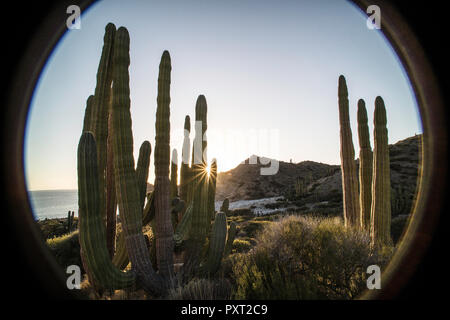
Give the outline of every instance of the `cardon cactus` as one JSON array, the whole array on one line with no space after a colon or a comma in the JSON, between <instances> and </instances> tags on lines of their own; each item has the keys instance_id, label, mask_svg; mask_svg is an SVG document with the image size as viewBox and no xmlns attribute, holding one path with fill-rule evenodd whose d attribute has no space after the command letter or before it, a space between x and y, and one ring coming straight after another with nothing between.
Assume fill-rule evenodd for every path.
<instances>
[{"instance_id":1,"label":"cardon cactus","mask_svg":"<svg viewBox=\"0 0 450 320\"><path fill-rule=\"evenodd\" d=\"M192 191L193 195L192 199L193 207L192 225L190 230L189 243L187 247L188 257L186 264L186 269L193 269L200 261L200 255L207 238L210 227L211 216L208 211L208 182L206 168L206 142L202 140L205 135L207 124L207 108L205 96L201 95L197 98L196 109L196 117L195 134L193 150L192 179Z\"/></svg>"},{"instance_id":2,"label":"cardon cactus","mask_svg":"<svg viewBox=\"0 0 450 320\"><path fill-rule=\"evenodd\" d=\"M172 199L173 198L178 197L178 154L176 149L173 149L172 154L171 164L170 177L171 190L170 194Z\"/></svg>"},{"instance_id":3,"label":"cardon cactus","mask_svg":"<svg viewBox=\"0 0 450 320\"><path fill-rule=\"evenodd\" d=\"M110 256L113 257L115 250L116 230L117 204L115 182L114 167L112 134L113 130L112 125L112 105L110 104L108 120L107 154L106 177L106 223L107 245Z\"/></svg>"},{"instance_id":4,"label":"cardon cactus","mask_svg":"<svg viewBox=\"0 0 450 320\"><path fill-rule=\"evenodd\" d=\"M367 113L364 100L360 99L358 102L357 118L358 124L358 133L360 150L359 157L360 164L359 165L359 175L360 197L360 213L361 227L367 230L370 230L370 218L372 195L372 174L373 170L372 161L372 151L371 149Z\"/></svg>"},{"instance_id":5,"label":"cardon cactus","mask_svg":"<svg viewBox=\"0 0 450 320\"><path fill-rule=\"evenodd\" d=\"M96 141L99 166L100 209L106 225L106 183L105 179L106 175L107 159L107 145L109 112L111 99L111 88L113 73L112 66L114 42L116 30L114 24L110 23L105 27L104 44L97 74L97 83L94 96L92 103L92 112L91 129Z\"/></svg>"},{"instance_id":6,"label":"cardon cactus","mask_svg":"<svg viewBox=\"0 0 450 320\"><path fill-rule=\"evenodd\" d=\"M225 257L231 253L233 245L234 240L237 233L237 227L235 222L234 221L230 223L230 225L228 231L227 239L223 255Z\"/></svg>"},{"instance_id":7,"label":"cardon cactus","mask_svg":"<svg viewBox=\"0 0 450 320\"><path fill-rule=\"evenodd\" d=\"M141 284L146 291L157 294L161 293L163 285L161 279L152 268L149 254L142 231L142 208L136 172L134 167L133 150L133 140L131 126L129 79L128 69L129 65L129 35L127 30L122 27L117 30L114 43L113 94L113 141L114 163L116 182L117 198L124 236L129 258Z\"/></svg>"},{"instance_id":8,"label":"cardon cactus","mask_svg":"<svg viewBox=\"0 0 450 320\"><path fill-rule=\"evenodd\" d=\"M213 161L211 179L206 173L206 143L203 139L206 131L206 98L199 95L196 106L196 138L194 142L193 163L191 169L187 161L183 161L189 174L187 193L179 192L187 196L185 200L177 198L171 203L169 174L170 158L170 78L171 66L169 53L165 51L162 56L158 81L158 92L156 116L155 171L155 191L146 195L146 186L151 150L150 142L145 141L141 147L136 167L134 167L130 106L129 77L129 37L127 29L121 27L115 32L111 54L113 59L107 64L112 73L112 100L106 119L110 118L106 137L112 147L99 148L95 141L95 135L89 131L95 128L94 124L99 114L95 103L97 96L91 96L87 102L82 137L79 144L78 173L79 177L80 237L82 260L94 288L118 289L137 283L150 294L159 295L173 285L173 263L174 243L178 250L186 248L187 260L195 271L206 271L210 274L216 272L224 255L227 230L225 212L218 213L211 231L211 218L214 208L215 189L212 184L217 173L217 163ZM113 264L108 252L103 212L102 208L105 204L100 195L113 188L102 186L100 180L106 177L99 172L100 158L109 159L105 176L114 182L116 198L122 225L122 231L118 238ZM171 213L182 211L186 204L187 208L174 233L171 221ZM142 234L142 226L151 223L154 237L151 241ZM236 228L231 224L228 239L232 241ZM131 260L132 272L128 273L121 271ZM184 128L190 130L189 117ZM189 149L182 157L189 159Z\"/></svg>"},{"instance_id":9,"label":"cardon cactus","mask_svg":"<svg viewBox=\"0 0 450 320\"><path fill-rule=\"evenodd\" d=\"M98 282L103 288L110 289L117 289L129 287L135 283L135 275L131 273L126 273L121 271L112 264L106 245L106 234L100 207L98 168L97 149L94 137L91 132L86 131L81 136L78 148L78 190L79 212L79 239L84 261L94 282Z\"/></svg>"},{"instance_id":10,"label":"cardon cactus","mask_svg":"<svg viewBox=\"0 0 450 320\"><path fill-rule=\"evenodd\" d=\"M213 159L211 164L210 171L208 179L208 211L210 214L210 219L213 220L215 215L215 199L216 191L217 169L217 160Z\"/></svg>"},{"instance_id":11,"label":"cardon cactus","mask_svg":"<svg viewBox=\"0 0 450 320\"><path fill-rule=\"evenodd\" d=\"M217 271L220 266L221 261L223 256L227 234L227 228L226 215L222 212L218 212L215 218L210 237L209 251L206 266L208 273L213 274Z\"/></svg>"},{"instance_id":12,"label":"cardon cactus","mask_svg":"<svg viewBox=\"0 0 450 320\"><path fill-rule=\"evenodd\" d=\"M156 122L155 163L155 219L156 253L159 272L165 277L171 277L173 269L173 229L171 219L170 190L169 172L170 160L170 87L171 78L170 76L171 68L171 59L168 51L164 51L161 60L159 68Z\"/></svg>"},{"instance_id":13,"label":"cardon cactus","mask_svg":"<svg viewBox=\"0 0 450 320\"><path fill-rule=\"evenodd\" d=\"M189 136L190 134L190 118L188 115L185 117L184 130L184 136L182 152L182 161L180 171L180 198L187 203L188 201L188 193L190 179L189 174L190 166L189 168L190 150L190 140Z\"/></svg>"},{"instance_id":14,"label":"cardon cactus","mask_svg":"<svg viewBox=\"0 0 450 320\"><path fill-rule=\"evenodd\" d=\"M220 210L222 212L226 213L226 215L229 215L229 199L227 198L225 198L222 203Z\"/></svg>"},{"instance_id":15,"label":"cardon cactus","mask_svg":"<svg viewBox=\"0 0 450 320\"><path fill-rule=\"evenodd\" d=\"M390 164L388 144L388 132L386 126L387 121L385 105L383 99L378 96L375 101L374 122L374 138L372 192L371 219L371 235L373 243L392 244L390 233L391 223L391 199L390 194L391 190L390 181Z\"/></svg>"},{"instance_id":16,"label":"cardon cactus","mask_svg":"<svg viewBox=\"0 0 450 320\"><path fill-rule=\"evenodd\" d=\"M175 246L181 246L182 242L187 239L191 225L192 219L192 214L193 208L192 204L190 205L189 205L184 214L181 220L178 224L175 232L174 235Z\"/></svg>"},{"instance_id":17,"label":"cardon cactus","mask_svg":"<svg viewBox=\"0 0 450 320\"><path fill-rule=\"evenodd\" d=\"M136 174L139 193L139 204L141 208L144 206L149 167L150 163L151 146L148 141L144 141L140 148L137 165L136 166ZM115 253L113 257L113 264L121 269L123 269L128 265L129 261L128 253L127 253L124 235L121 233L118 237L117 242L117 246ZM146 220L154 207L151 202L153 198L150 197L145 208L143 212L143 225L145 225L149 222Z\"/></svg>"},{"instance_id":18,"label":"cardon cactus","mask_svg":"<svg viewBox=\"0 0 450 320\"><path fill-rule=\"evenodd\" d=\"M346 226L355 226L360 227L360 214L358 188L358 182L356 170L356 166L354 156L355 156L349 117L349 109L348 92L345 77L341 75L339 78L338 93L339 114L340 130L340 154L341 160L342 180L343 198L344 220Z\"/></svg>"}]
</instances>

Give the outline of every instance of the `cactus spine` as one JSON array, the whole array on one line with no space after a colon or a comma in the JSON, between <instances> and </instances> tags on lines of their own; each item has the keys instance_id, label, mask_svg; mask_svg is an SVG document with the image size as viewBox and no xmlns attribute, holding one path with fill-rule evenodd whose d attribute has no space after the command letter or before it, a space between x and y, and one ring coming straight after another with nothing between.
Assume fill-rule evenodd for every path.
<instances>
[{"instance_id":1,"label":"cactus spine","mask_svg":"<svg viewBox=\"0 0 450 320\"><path fill-rule=\"evenodd\" d=\"M176 149L173 149L172 153L171 168L170 172L171 176L170 177L171 191L170 193L172 198L178 197L178 154Z\"/></svg>"},{"instance_id":2,"label":"cactus spine","mask_svg":"<svg viewBox=\"0 0 450 320\"><path fill-rule=\"evenodd\" d=\"M391 219L391 203L390 194L391 190L390 183L390 165L388 143L388 132L386 126L387 121L385 105L383 99L378 96L375 101L374 122L374 141L373 164L372 198L371 213L371 235L373 243L391 244L392 242L390 235Z\"/></svg>"},{"instance_id":3,"label":"cactus spine","mask_svg":"<svg viewBox=\"0 0 450 320\"><path fill-rule=\"evenodd\" d=\"M169 170L170 158L170 85L171 59L168 51L164 51L161 60L159 68L158 87L156 121L155 165L155 205L156 213L155 217L156 229L155 227L157 261L160 274L166 277L172 277L173 261L173 229L171 219L170 192Z\"/></svg>"},{"instance_id":4,"label":"cactus spine","mask_svg":"<svg viewBox=\"0 0 450 320\"><path fill-rule=\"evenodd\" d=\"M372 163L373 159L370 141L367 113L364 100L360 99L358 102L357 118L358 124L358 133L360 150L359 157L359 175L360 197L360 214L361 226L363 229L370 230L370 218L372 195L372 177L373 165Z\"/></svg>"},{"instance_id":5,"label":"cactus spine","mask_svg":"<svg viewBox=\"0 0 450 320\"><path fill-rule=\"evenodd\" d=\"M349 109L348 92L345 77L341 75L339 78L338 95L340 130L340 150L342 174L343 203L344 213L345 226L360 226L360 215L358 189L358 183L356 171L356 165L354 159L354 148L352 140L352 135L349 117Z\"/></svg>"}]
</instances>

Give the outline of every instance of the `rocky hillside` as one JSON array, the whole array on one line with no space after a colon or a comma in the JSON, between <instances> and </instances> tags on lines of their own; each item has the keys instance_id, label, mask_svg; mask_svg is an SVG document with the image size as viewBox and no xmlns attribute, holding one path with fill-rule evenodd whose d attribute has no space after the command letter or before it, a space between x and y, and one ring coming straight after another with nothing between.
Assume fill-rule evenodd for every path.
<instances>
[{"instance_id":1,"label":"rocky hillside","mask_svg":"<svg viewBox=\"0 0 450 320\"><path fill-rule=\"evenodd\" d=\"M230 171L219 173L217 183L216 200L221 200L227 197L231 201L257 199L279 196L283 196L288 201L283 206L289 206L293 203L298 207L313 209L323 208L329 211L342 211L342 187L340 166L307 161L296 163L279 162L279 170L277 174L265 176L259 174L262 166L258 159L257 164L249 164L249 159ZM409 214L416 191L418 172L419 172L421 135L417 135L397 142L389 146L390 158L393 216L401 214ZM356 160L358 168L359 160Z\"/></svg>"}]
</instances>

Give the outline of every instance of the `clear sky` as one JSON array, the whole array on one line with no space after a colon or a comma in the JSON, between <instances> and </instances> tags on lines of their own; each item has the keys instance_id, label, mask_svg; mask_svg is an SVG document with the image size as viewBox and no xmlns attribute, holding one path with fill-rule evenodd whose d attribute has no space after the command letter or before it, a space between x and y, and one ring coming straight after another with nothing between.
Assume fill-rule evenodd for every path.
<instances>
[{"instance_id":1,"label":"clear sky","mask_svg":"<svg viewBox=\"0 0 450 320\"><path fill-rule=\"evenodd\" d=\"M219 171L228 171L253 154L294 162L309 160L339 165L339 124L337 98L338 77L341 73L346 77L349 90L350 114L356 156L359 152L356 127L356 107L359 97L366 101L371 133L375 96L382 96L387 107L389 144L422 132L416 101L405 72L394 52L379 30L369 30L366 25L367 15L346 0L220 0L145 0L139 1L105 0L95 4L81 16L81 29L68 30L47 62L34 93L27 128L25 146L25 161L27 184L30 190L53 189L77 189L76 157L77 145L81 134L86 100L95 90L97 69L103 44L104 29L108 21L127 28L130 34L130 79L132 126L134 139L135 161L141 143L148 139L154 148L158 66L163 50L169 50L172 62L171 105L171 146L181 152L184 118L188 114L194 119L195 104L198 94L205 94L208 105L208 158L217 157ZM149 182L153 182L154 172L152 153Z\"/></svg>"}]
</instances>

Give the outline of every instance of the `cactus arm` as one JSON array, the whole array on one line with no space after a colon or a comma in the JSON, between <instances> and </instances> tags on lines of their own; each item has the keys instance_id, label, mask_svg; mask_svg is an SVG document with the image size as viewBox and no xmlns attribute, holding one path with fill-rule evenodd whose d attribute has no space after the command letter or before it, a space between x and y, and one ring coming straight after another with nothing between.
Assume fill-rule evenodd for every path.
<instances>
[{"instance_id":1,"label":"cactus arm","mask_svg":"<svg viewBox=\"0 0 450 320\"><path fill-rule=\"evenodd\" d=\"M225 212L227 216L229 213L229 199L227 198L225 198L222 203L220 210L221 212Z\"/></svg>"},{"instance_id":2,"label":"cactus arm","mask_svg":"<svg viewBox=\"0 0 450 320\"><path fill-rule=\"evenodd\" d=\"M90 272L94 278L94 282L98 281L102 287L109 289L118 289L128 287L134 284L135 280L135 276L130 273L125 273L121 271L112 264L110 258L106 245L106 234L100 210L100 201L98 183L98 168L97 149L94 137L90 132L84 132L81 137L78 148L78 181L79 203L79 233L81 249L86 263Z\"/></svg>"},{"instance_id":3,"label":"cactus arm","mask_svg":"<svg viewBox=\"0 0 450 320\"><path fill-rule=\"evenodd\" d=\"M184 131L184 137L182 151L182 161L180 169L180 198L188 204L188 199L189 177L189 172L190 142L190 137L189 139L190 131L190 118L187 114L185 118Z\"/></svg>"},{"instance_id":4,"label":"cactus arm","mask_svg":"<svg viewBox=\"0 0 450 320\"><path fill-rule=\"evenodd\" d=\"M188 236L191 225L192 219L192 208L193 208L192 204L190 205L189 205L184 214L181 220L178 224L176 229L174 233L174 236L175 246L180 246L184 240L186 240Z\"/></svg>"},{"instance_id":5,"label":"cactus arm","mask_svg":"<svg viewBox=\"0 0 450 320\"><path fill-rule=\"evenodd\" d=\"M178 154L176 149L173 149L171 163L170 178L171 190L170 195L172 199L176 197L178 197Z\"/></svg>"},{"instance_id":6,"label":"cactus arm","mask_svg":"<svg viewBox=\"0 0 450 320\"><path fill-rule=\"evenodd\" d=\"M344 216L345 226L360 226L360 215L358 189L358 183L356 171L356 165L354 159L354 148L352 140L352 135L349 117L349 109L348 92L345 78L341 75L339 78L338 93L339 116L340 128L340 150L342 178L343 200Z\"/></svg>"},{"instance_id":7,"label":"cactus arm","mask_svg":"<svg viewBox=\"0 0 450 320\"><path fill-rule=\"evenodd\" d=\"M210 215L210 221L211 219L212 221L215 216L215 199L216 191L217 169L217 163L216 159L213 159L211 165L209 177L208 182L209 183L208 190L208 211Z\"/></svg>"},{"instance_id":8,"label":"cactus arm","mask_svg":"<svg viewBox=\"0 0 450 320\"><path fill-rule=\"evenodd\" d=\"M136 173L138 185L139 194L140 198L140 204L141 208L144 208L144 204L146 195L148 175L149 171L150 161L151 149L151 145L149 141L144 141L141 146L139 152L138 161L136 167Z\"/></svg>"},{"instance_id":9,"label":"cactus arm","mask_svg":"<svg viewBox=\"0 0 450 320\"><path fill-rule=\"evenodd\" d=\"M129 79L128 69L129 65L129 35L126 28L122 27L117 30L114 42L114 63L113 86L113 125L114 129L113 136L114 163L118 204L128 255L139 280L145 291L155 294L161 294L163 287L162 279L156 273L152 267L149 254L142 231L142 209L133 157L133 140L131 126Z\"/></svg>"},{"instance_id":10,"label":"cactus arm","mask_svg":"<svg viewBox=\"0 0 450 320\"><path fill-rule=\"evenodd\" d=\"M156 252L158 267L160 274L164 277L171 278L173 274L173 229L171 219L170 192L169 170L170 160L170 84L171 61L170 56L168 51L164 51L162 55L159 70L156 119L155 156L155 222Z\"/></svg>"},{"instance_id":11,"label":"cactus arm","mask_svg":"<svg viewBox=\"0 0 450 320\"><path fill-rule=\"evenodd\" d=\"M92 95L90 95L87 100L86 104L84 120L83 125L83 132L86 131L92 131L92 117L94 96Z\"/></svg>"},{"instance_id":12,"label":"cactus arm","mask_svg":"<svg viewBox=\"0 0 450 320\"><path fill-rule=\"evenodd\" d=\"M210 238L210 245L206 264L206 268L210 275L216 273L220 266L224 251L226 238L227 234L227 230L226 215L222 212L218 212L215 218Z\"/></svg>"},{"instance_id":13,"label":"cactus arm","mask_svg":"<svg viewBox=\"0 0 450 320\"><path fill-rule=\"evenodd\" d=\"M115 253L116 237L117 204L116 191L115 185L114 168L113 149L112 134L113 130L112 125L112 107L110 102L110 111L108 117L108 126L107 149L106 179L106 222L107 244L108 249L111 259Z\"/></svg>"},{"instance_id":14,"label":"cactus arm","mask_svg":"<svg viewBox=\"0 0 450 320\"><path fill-rule=\"evenodd\" d=\"M360 150L359 158L360 162L359 169L360 202L360 213L361 227L366 230L370 230L370 225L372 182L373 161L372 156L372 152L370 144L370 140L367 113L364 100L360 99L358 102L357 118L358 122L358 134Z\"/></svg>"},{"instance_id":15,"label":"cactus arm","mask_svg":"<svg viewBox=\"0 0 450 320\"><path fill-rule=\"evenodd\" d=\"M114 24L110 23L105 27L104 43L97 73L97 80L94 97L92 104L92 110L91 129L96 140L99 165L100 209L102 213L105 225L107 220L106 203L106 188L105 173L107 165L107 148L108 126L108 116L111 96L112 70L114 40L116 31Z\"/></svg>"},{"instance_id":16,"label":"cactus arm","mask_svg":"<svg viewBox=\"0 0 450 320\"><path fill-rule=\"evenodd\" d=\"M378 96L375 101L374 122L374 140L373 163L372 192L371 221L371 235L373 243L393 244L390 236L391 220L391 209L390 164L388 144L388 132L386 126L387 121L385 105L383 99Z\"/></svg>"},{"instance_id":17,"label":"cactus arm","mask_svg":"<svg viewBox=\"0 0 450 320\"><path fill-rule=\"evenodd\" d=\"M127 254L125 241L123 233L120 233L117 238L117 248L115 254L113 258L113 264L117 266L118 268L123 269L128 265L129 261L128 252ZM144 208L143 213L143 220L142 224L144 226L151 222L155 214L153 196L153 191L147 195L147 201Z\"/></svg>"},{"instance_id":18,"label":"cactus arm","mask_svg":"<svg viewBox=\"0 0 450 320\"><path fill-rule=\"evenodd\" d=\"M224 251L224 257L225 257L231 253L233 245L234 240L237 233L237 229L236 224L235 222L231 222L228 230L227 239Z\"/></svg>"}]
</instances>

